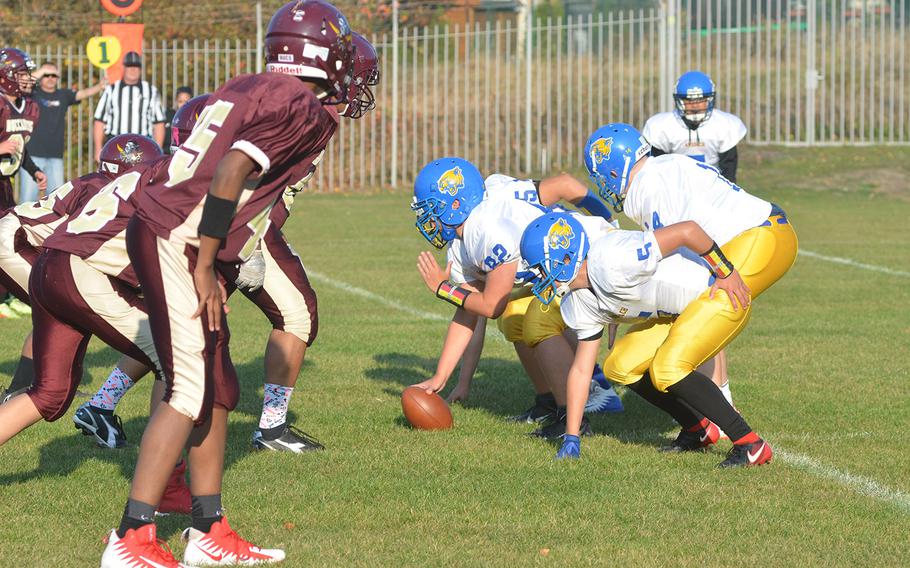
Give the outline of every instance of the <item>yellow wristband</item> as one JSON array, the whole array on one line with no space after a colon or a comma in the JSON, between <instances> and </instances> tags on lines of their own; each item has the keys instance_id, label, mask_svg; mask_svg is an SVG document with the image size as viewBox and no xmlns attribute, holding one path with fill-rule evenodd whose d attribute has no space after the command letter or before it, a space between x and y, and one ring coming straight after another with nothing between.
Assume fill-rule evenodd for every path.
<instances>
[{"instance_id":1,"label":"yellow wristband","mask_svg":"<svg viewBox=\"0 0 910 568\"><path fill-rule=\"evenodd\" d=\"M729 276L735 269L731 262L726 258L721 250L714 242L711 248L706 252L701 255L709 265L712 271L717 278L723 279Z\"/></svg>"},{"instance_id":2,"label":"yellow wristband","mask_svg":"<svg viewBox=\"0 0 910 568\"><path fill-rule=\"evenodd\" d=\"M437 289L436 296L460 308L463 308L466 298L471 292L468 290L457 286L448 281L443 281Z\"/></svg>"}]
</instances>

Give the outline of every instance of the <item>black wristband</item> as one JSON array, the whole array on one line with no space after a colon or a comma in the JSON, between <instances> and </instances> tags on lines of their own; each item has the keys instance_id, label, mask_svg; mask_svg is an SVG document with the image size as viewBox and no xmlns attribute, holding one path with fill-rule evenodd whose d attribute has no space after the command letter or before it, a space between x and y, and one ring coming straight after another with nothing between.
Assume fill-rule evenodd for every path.
<instances>
[{"instance_id":1,"label":"black wristband","mask_svg":"<svg viewBox=\"0 0 910 568\"><path fill-rule=\"evenodd\" d=\"M235 211L237 202L208 194L203 209L202 217L198 229L199 235L204 235L220 239L224 239L228 234Z\"/></svg>"}]
</instances>

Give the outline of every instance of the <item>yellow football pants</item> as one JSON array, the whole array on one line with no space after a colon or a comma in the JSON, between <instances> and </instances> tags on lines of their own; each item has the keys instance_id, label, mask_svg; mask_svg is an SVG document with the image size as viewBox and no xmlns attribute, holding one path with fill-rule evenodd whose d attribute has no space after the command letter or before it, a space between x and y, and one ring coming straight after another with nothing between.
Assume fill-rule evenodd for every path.
<instances>
[{"instance_id":1,"label":"yellow football pants","mask_svg":"<svg viewBox=\"0 0 910 568\"><path fill-rule=\"evenodd\" d=\"M513 300L508 303L504 312L497 322L498 328L510 343L521 342L533 348L545 339L562 333L566 326L563 321L557 300L547 306L543 305L534 295Z\"/></svg>"},{"instance_id":2,"label":"yellow football pants","mask_svg":"<svg viewBox=\"0 0 910 568\"><path fill-rule=\"evenodd\" d=\"M712 300L709 296L710 290L706 290L676 317L653 320L633 326L616 344L604 362L603 369L607 377L620 384L630 384L636 382L648 371L655 387L662 392L688 375L704 362L712 358L742 331L750 317L752 306L734 311L725 292L719 291ZM776 215L769 218L769 223L743 232L722 247L723 252L740 273L754 300L784 275L795 262L798 244L795 232L784 216Z\"/></svg>"}]
</instances>

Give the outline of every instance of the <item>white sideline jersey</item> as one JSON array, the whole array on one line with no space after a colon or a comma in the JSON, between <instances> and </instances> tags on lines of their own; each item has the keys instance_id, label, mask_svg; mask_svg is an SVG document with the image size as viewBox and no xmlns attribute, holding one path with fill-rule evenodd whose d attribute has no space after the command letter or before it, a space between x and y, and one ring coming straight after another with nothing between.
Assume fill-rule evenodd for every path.
<instances>
[{"instance_id":1,"label":"white sideline jersey","mask_svg":"<svg viewBox=\"0 0 910 568\"><path fill-rule=\"evenodd\" d=\"M573 290L563 298L560 308L564 321L582 340L597 337L606 325L613 323L632 323L658 318L678 315L710 285L711 273L704 264L677 253L662 258L659 248L652 232L615 230L593 242L587 257L587 271L590 288Z\"/></svg>"},{"instance_id":2,"label":"white sideline jersey","mask_svg":"<svg viewBox=\"0 0 910 568\"><path fill-rule=\"evenodd\" d=\"M746 135L747 129L743 122L735 115L715 109L707 120L701 123L695 131L689 129L676 111L658 113L649 118L642 129L642 133L651 145L669 154L681 154L716 167L719 162L719 154L726 152L736 146Z\"/></svg>"},{"instance_id":3,"label":"white sideline jersey","mask_svg":"<svg viewBox=\"0 0 910 568\"><path fill-rule=\"evenodd\" d=\"M766 221L772 210L771 203L751 195L723 177L714 168L679 155L669 154L656 157L650 157L629 185L624 204L624 213L645 231L652 231L664 226L684 221L695 221L721 247L740 233L760 225Z\"/></svg>"},{"instance_id":4,"label":"white sideline jersey","mask_svg":"<svg viewBox=\"0 0 910 568\"><path fill-rule=\"evenodd\" d=\"M470 281L484 281L487 273L502 264L518 261L515 285L523 285L532 275L520 254L520 243L523 232L532 221L552 211L563 211L559 208L549 209L539 204L537 190L532 180L520 180L501 174L494 174L485 179L486 193L482 202L473 209L464 225L462 238L451 241L447 251L447 261L452 262L450 279L458 284ZM606 221L599 217L586 216L572 212L581 223L592 240L612 228Z\"/></svg>"}]
</instances>

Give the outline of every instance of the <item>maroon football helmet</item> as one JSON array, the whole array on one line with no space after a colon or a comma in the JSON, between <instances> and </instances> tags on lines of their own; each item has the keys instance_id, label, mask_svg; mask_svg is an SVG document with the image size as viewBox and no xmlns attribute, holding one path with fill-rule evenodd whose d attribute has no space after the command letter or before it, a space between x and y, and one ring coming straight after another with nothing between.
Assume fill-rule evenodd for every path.
<instances>
[{"instance_id":1,"label":"maroon football helmet","mask_svg":"<svg viewBox=\"0 0 910 568\"><path fill-rule=\"evenodd\" d=\"M211 94L204 94L193 98L188 101L178 109L171 122L171 145L170 152L174 153L179 146L186 141L195 125Z\"/></svg>"},{"instance_id":2,"label":"maroon football helmet","mask_svg":"<svg viewBox=\"0 0 910 568\"><path fill-rule=\"evenodd\" d=\"M353 44L355 49L353 65L353 81L351 86L348 90L348 105L343 114L344 116L355 119L359 118L375 107L375 96L370 87L378 85L380 80L380 73L378 55L373 45L363 36L356 32L352 32Z\"/></svg>"},{"instance_id":3,"label":"maroon football helmet","mask_svg":"<svg viewBox=\"0 0 910 568\"><path fill-rule=\"evenodd\" d=\"M35 82L32 72L36 69L36 65L25 52L14 48L2 48L0 52L0 93L16 97L20 97L31 92ZM23 83L28 87L23 90Z\"/></svg>"},{"instance_id":4,"label":"maroon football helmet","mask_svg":"<svg viewBox=\"0 0 910 568\"><path fill-rule=\"evenodd\" d=\"M338 104L346 101L348 89L352 81L353 49L350 25L344 15L330 3L320 0L298 0L287 3L272 16L265 38L266 71L288 74L311 80L325 86L328 90L328 96L322 100L323 104Z\"/></svg>"},{"instance_id":5,"label":"maroon football helmet","mask_svg":"<svg viewBox=\"0 0 910 568\"><path fill-rule=\"evenodd\" d=\"M103 147L100 154L99 172L113 179L136 165L148 163L163 155L163 152L158 144L150 138L136 134L123 134L111 138Z\"/></svg>"}]
</instances>

